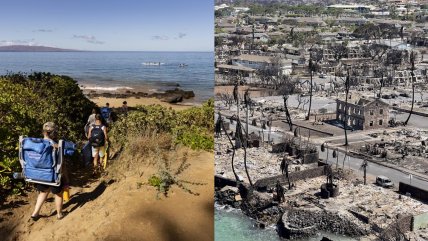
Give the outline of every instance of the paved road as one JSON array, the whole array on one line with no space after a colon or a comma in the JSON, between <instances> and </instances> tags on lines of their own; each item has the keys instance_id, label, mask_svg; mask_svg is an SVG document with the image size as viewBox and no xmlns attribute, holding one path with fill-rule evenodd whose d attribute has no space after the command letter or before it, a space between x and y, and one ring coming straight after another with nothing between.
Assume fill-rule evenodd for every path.
<instances>
[{"instance_id":1,"label":"paved road","mask_svg":"<svg viewBox=\"0 0 428 241\"><path fill-rule=\"evenodd\" d=\"M367 174L375 176L383 175L389 177L397 186L400 181L406 183L410 182L408 174L398 170L371 162L370 161L367 170ZM362 171L360 171L360 167L363 161L362 159L351 157L345 159L345 168L350 168L357 171L357 173L360 172L362 177ZM413 176L411 184L419 188L428 189L428 181L420 178L416 176ZM283 138L284 134L277 132L273 132L270 136L271 140L275 143L280 143ZM249 132L259 133L262 129L259 127L249 125ZM336 165L336 157L334 160L332 157L332 151L329 151L329 158L328 163ZM320 153L320 158L326 159L327 152L321 152L320 145L316 145ZM339 160L339 166L342 166L343 161L344 157L344 153L338 152ZM266 142L268 139L268 132L265 130L263 130L264 137ZM230 125L230 129L234 130L235 125ZM217 119L217 113L214 118ZM243 123L244 129L246 125Z\"/></svg>"}]
</instances>

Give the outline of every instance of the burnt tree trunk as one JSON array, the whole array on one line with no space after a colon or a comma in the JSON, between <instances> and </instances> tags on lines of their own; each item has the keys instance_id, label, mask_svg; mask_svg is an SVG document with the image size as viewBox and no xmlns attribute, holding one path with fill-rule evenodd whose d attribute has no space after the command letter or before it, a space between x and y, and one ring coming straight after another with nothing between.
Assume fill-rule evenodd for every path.
<instances>
[{"instance_id":1,"label":"burnt tree trunk","mask_svg":"<svg viewBox=\"0 0 428 241\"><path fill-rule=\"evenodd\" d=\"M311 110L312 98L313 92L312 88L313 82L313 72L311 69L310 74L310 88L309 103L308 114L306 118L306 120L309 120L310 118Z\"/></svg>"},{"instance_id":2,"label":"burnt tree trunk","mask_svg":"<svg viewBox=\"0 0 428 241\"><path fill-rule=\"evenodd\" d=\"M221 124L226 135L227 136L230 143L233 151L232 156L231 164L232 166L232 170L235 177L235 179L238 183L239 179L239 178L235 170L234 165L235 148L235 146L232 141L228 133L227 132L223 122L221 122Z\"/></svg>"},{"instance_id":3,"label":"burnt tree trunk","mask_svg":"<svg viewBox=\"0 0 428 241\"><path fill-rule=\"evenodd\" d=\"M347 118L348 104L348 100L350 84L350 76L349 71L348 69L347 76L345 82L345 95L346 93L345 102L345 110L343 123L345 136L345 146L348 146L347 128Z\"/></svg>"},{"instance_id":4,"label":"burnt tree trunk","mask_svg":"<svg viewBox=\"0 0 428 241\"><path fill-rule=\"evenodd\" d=\"M415 68L415 61L416 55L412 50L410 57L411 64L411 68L412 86L412 101L411 108L409 114L409 115L404 123L404 127L405 126L407 125L410 118L413 112L414 105L415 87L415 76L414 72Z\"/></svg>"},{"instance_id":5,"label":"burnt tree trunk","mask_svg":"<svg viewBox=\"0 0 428 241\"><path fill-rule=\"evenodd\" d=\"M290 114L288 110L288 107L287 102L288 96L286 97L287 96L283 96L284 104L285 112L287 121L289 125L290 131L293 131L293 126Z\"/></svg>"}]
</instances>

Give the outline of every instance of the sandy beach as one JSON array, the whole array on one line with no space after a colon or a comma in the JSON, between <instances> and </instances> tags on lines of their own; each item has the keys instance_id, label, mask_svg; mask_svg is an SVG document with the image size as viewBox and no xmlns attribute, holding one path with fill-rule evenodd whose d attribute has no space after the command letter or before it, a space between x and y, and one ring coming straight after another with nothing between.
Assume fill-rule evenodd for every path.
<instances>
[{"instance_id":1,"label":"sandy beach","mask_svg":"<svg viewBox=\"0 0 428 241\"><path fill-rule=\"evenodd\" d=\"M93 88L86 86L80 86L80 87L85 95L92 101L102 108L108 102L112 108L117 108L121 107L124 101L128 101L127 102L128 107L133 107L149 105L159 105L176 110L182 110L187 109L191 107L201 105L195 102L194 103L194 98L187 99L183 99L183 101L176 104L165 102L158 98L146 96L148 95L156 93L153 89L149 89L143 86L140 88L117 88L113 87L109 88Z\"/></svg>"},{"instance_id":2,"label":"sandy beach","mask_svg":"<svg viewBox=\"0 0 428 241\"><path fill-rule=\"evenodd\" d=\"M146 105L152 105L156 104L159 105L176 110L182 110L190 108L196 105L188 104L172 104L164 102L156 98L147 98L143 97L137 98L136 97L120 98L97 97L95 97L97 98L90 98L90 100L97 104L99 106L105 106L106 103L109 103L111 108L117 108L122 106L123 101L127 101L128 106L131 107L135 107L141 105L145 106Z\"/></svg>"}]
</instances>

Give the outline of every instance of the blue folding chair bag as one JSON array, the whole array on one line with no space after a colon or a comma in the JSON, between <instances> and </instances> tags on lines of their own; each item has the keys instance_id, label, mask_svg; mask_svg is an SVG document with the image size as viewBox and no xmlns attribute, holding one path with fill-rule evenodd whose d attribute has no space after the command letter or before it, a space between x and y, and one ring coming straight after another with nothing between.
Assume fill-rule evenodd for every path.
<instances>
[{"instance_id":1,"label":"blue folding chair bag","mask_svg":"<svg viewBox=\"0 0 428 241\"><path fill-rule=\"evenodd\" d=\"M53 152L53 147L49 141L41 139L35 138L24 139L23 146L24 161L25 159L28 166L36 168L47 169L52 169L55 165L52 150Z\"/></svg>"},{"instance_id":2,"label":"blue folding chair bag","mask_svg":"<svg viewBox=\"0 0 428 241\"><path fill-rule=\"evenodd\" d=\"M53 148L52 143L47 140L42 139L38 138L24 138L22 145L22 154L25 161L24 172L26 179L28 179L45 182L55 182L57 179L57 173L55 169L56 165L56 155Z\"/></svg>"},{"instance_id":3,"label":"blue folding chair bag","mask_svg":"<svg viewBox=\"0 0 428 241\"><path fill-rule=\"evenodd\" d=\"M67 156L73 156L74 153L76 149L76 145L72 142L70 141L64 141L64 155Z\"/></svg>"},{"instance_id":4,"label":"blue folding chair bag","mask_svg":"<svg viewBox=\"0 0 428 241\"><path fill-rule=\"evenodd\" d=\"M100 109L101 115L103 118L104 119L106 120L110 117L111 111L112 110L108 107L103 107Z\"/></svg>"}]
</instances>

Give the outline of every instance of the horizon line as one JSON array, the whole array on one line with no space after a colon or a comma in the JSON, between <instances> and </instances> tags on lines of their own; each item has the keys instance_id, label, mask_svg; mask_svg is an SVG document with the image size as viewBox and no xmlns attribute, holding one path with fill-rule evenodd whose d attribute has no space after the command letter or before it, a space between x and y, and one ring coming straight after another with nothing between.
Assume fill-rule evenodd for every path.
<instances>
[{"instance_id":1,"label":"horizon line","mask_svg":"<svg viewBox=\"0 0 428 241\"><path fill-rule=\"evenodd\" d=\"M55 53L66 52L190 52L209 53L214 53L214 50L68 50L48 51L10 51L4 50L6 51L0 50L0 52L10 52L8 53L17 52L46 52L50 53L57 52Z\"/></svg>"},{"instance_id":2,"label":"horizon line","mask_svg":"<svg viewBox=\"0 0 428 241\"><path fill-rule=\"evenodd\" d=\"M210 50L87 50L75 49L69 48L57 47L42 45L21 45L17 44L19 45L0 45L0 48L3 47L39 47L56 49L58 50L44 51L27 51L25 50L21 51L7 50L3 51L0 49L0 52L212 52L216 51L214 49Z\"/></svg>"}]
</instances>

